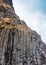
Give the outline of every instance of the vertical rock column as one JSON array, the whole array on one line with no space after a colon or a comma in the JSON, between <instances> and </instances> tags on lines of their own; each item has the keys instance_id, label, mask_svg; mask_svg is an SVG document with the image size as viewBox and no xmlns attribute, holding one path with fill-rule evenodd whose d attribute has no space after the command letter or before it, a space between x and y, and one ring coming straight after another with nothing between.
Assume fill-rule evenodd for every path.
<instances>
[{"instance_id":1,"label":"vertical rock column","mask_svg":"<svg viewBox=\"0 0 46 65\"><path fill-rule=\"evenodd\" d=\"M11 65L12 65L13 52L14 46L14 29L10 29L9 31L7 44L6 45L4 55L5 65L8 65L6 64Z\"/></svg>"}]
</instances>

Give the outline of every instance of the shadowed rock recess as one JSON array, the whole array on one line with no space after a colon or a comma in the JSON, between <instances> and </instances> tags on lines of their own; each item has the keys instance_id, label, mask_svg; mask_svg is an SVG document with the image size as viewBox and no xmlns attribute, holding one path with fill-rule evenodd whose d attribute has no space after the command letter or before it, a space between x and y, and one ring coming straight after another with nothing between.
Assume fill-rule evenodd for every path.
<instances>
[{"instance_id":1,"label":"shadowed rock recess","mask_svg":"<svg viewBox=\"0 0 46 65\"><path fill-rule=\"evenodd\" d=\"M46 46L44 42L42 40L40 35L35 31L34 31L28 27L24 21L22 20L20 20L19 16L17 16L15 12L13 7L12 0L0 0L0 65L46 65Z\"/></svg>"}]
</instances>

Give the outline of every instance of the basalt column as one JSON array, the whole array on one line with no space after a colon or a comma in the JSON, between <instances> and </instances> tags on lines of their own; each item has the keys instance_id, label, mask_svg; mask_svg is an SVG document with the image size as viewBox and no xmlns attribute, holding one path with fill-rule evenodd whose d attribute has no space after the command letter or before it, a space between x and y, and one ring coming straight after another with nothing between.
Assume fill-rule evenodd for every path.
<instances>
[{"instance_id":1,"label":"basalt column","mask_svg":"<svg viewBox=\"0 0 46 65\"><path fill-rule=\"evenodd\" d=\"M7 43L5 47L4 57L5 63L5 65L12 65L13 54L14 46L14 29L10 29L8 35L8 39Z\"/></svg>"}]
</instances>

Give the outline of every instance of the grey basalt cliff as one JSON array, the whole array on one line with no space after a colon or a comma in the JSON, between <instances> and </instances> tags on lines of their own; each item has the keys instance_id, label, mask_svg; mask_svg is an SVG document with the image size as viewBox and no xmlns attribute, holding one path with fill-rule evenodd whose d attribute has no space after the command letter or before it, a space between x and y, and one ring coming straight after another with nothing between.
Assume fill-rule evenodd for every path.
<instances>
[{"instance_id":1,"label":"grey basalt cliff","mask_svg":"<svg viewBox=\"0 0 46 65\"><path fill-rule=\"evenodd\" d=\"M35 31L29 28L23 20L20 20L19 16L17 16L15 12L13 7L12 0L0 0L0 65L46 65L46 45L42 40L40 35Z\"/></svg>"}]
</instances>

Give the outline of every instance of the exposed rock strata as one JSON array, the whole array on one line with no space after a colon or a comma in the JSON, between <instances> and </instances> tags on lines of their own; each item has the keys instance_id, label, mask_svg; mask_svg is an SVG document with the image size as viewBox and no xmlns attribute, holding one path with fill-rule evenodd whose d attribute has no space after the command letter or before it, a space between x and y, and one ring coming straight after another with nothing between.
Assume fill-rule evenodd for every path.
<instances>
[{"instance_id":1,"label":"exposed rock strata","mask_svg":"<svg viewBox=\"0 0 46 65\"><path fill-rule=\"evenodd\" d=\"M38 34L36 34L38 33L29 28L23 20L19 20L21 19L15 14L13 6L9 5L9 3L6 2L8 1L11 3L13 3L10 0L0 0L0 65L46 65L46 46L44 42L42 42L41 36ZM3 1L7 1L5 2Z\"/></svg>"}]
</instances>

